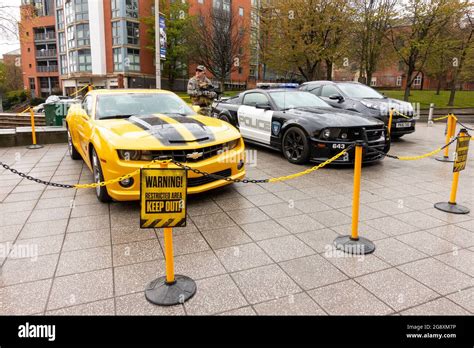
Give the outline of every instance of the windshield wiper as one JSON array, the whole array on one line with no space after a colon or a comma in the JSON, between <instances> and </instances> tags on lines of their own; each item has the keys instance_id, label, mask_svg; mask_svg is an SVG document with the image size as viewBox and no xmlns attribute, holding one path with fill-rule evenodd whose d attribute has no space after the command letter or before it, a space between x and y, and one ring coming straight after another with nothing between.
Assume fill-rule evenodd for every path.
<instances>
[{"instance_id":1,"label":"windshield wiper","mask_svg":"<svg viewBox=\"0 0 474 348\"><path fill-rule=\"evenodd\" d=\"M131 114L129 115L117 115L109 116L99 117L98 120L110 119L121 118L128 118L132 116Z\"/></svg>"}]
</instances>

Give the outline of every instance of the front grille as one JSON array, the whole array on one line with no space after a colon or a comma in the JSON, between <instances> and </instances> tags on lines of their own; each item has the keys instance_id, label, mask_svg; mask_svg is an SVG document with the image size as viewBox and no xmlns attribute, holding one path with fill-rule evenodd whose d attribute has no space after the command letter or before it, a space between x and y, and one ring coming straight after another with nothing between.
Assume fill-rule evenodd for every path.
<instances>
[{"instance_id":1,"label":"front grille","mask_svg":"<svg viewBox=\"0 0 474 348\"><path fill-rule=\"evenodd\" d=\"M220 180L218 179L207 176L199 176L201 177L192 178L188 178L187 181L187 186L190 187L195 187L207 184L213 182ZM218 175L224 177L230 177L232 173L230 168L225 170L213 173L211 174Z\"/></svg>"},{"instance_id":2,"label":"front grille","mask_svg":"<svg viewBox=\"0 0 474 348\"><path fill-rule=\"evenodd\" d=\"M375 127L365 127L364 126L367 137L370 145L370 142L378 141L385 138L385 128L383 127L377 126ZM350 141L361 140L365 140L364 133L364 129L362 128L350 128L348 136Z\"/></svg>"},{"instance_id":3,"label":"front grille","mask_svg":"<svg viewBox=\"0 0 474 348\"><path fill-rule=\"evenodd\" d=\"M198 162L219 155L222 150L223 152L223 144L216 145L210 146L204 148L179 150L161 150L151 151L153 160L166 159L171 159L181 163L192 162ZM195 159L190 158L186 157L195 153L199 154L203 155Z\"/></svg>"}]
</instances>

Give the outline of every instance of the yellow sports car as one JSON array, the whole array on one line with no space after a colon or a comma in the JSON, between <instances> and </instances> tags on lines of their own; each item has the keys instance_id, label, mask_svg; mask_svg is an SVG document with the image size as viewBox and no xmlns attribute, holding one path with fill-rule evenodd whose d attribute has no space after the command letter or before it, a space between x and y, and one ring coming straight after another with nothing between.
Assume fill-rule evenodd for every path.
<instances>
[{"instance_id":1,"label":"yellow sports car","mask_svg":"<svg viewBox=\"0 0 474 348\"><path fill-rule=\"evenodd\" d=\"M90 91L85 97L82 103L71 106L66 118L69 153L73 159L83 159L93 173L95 182L114 179L130 173L155 159L173 159L201 171L239 180L245 176L244 161L244 143L238 130L229 124L214 118L199 115L174 93L161 90L147 90L115 89ZM96 193L99 200L106 203L112 199L119 201L139 200L140 190L139 174L131 178L96 188ZM198 193L225 185L230 182L200 175L188 171L188 194ZM175 164L170 164L169 168L177 168Z\"/></svg>"}]
</instances>

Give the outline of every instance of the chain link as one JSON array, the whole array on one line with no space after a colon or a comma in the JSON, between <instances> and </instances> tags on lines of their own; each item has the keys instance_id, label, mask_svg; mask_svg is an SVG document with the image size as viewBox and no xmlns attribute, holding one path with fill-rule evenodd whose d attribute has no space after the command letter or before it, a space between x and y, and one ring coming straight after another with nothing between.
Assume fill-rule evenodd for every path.
<instances>
[{"instance_id":1,"label":"chain link","mask_svg":"<svg viewBox=\"0 0 474 348\"><path fill-rule=\"evenodd\" d=\"M12 168L8 165L6 163L0 162L0 165L7 170L21 177L34 182L48 186L64 188L74 188L74 185L55 183L39 179L18 171L16 169Z\"/></svg>"}]
</instances>

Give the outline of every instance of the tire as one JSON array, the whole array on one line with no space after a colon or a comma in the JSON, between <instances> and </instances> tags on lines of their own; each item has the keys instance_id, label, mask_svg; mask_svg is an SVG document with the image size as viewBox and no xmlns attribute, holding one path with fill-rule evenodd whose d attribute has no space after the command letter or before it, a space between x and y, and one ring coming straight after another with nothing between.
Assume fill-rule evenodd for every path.
<instances>
[{"instance_id":1,"label":"tire","mask_svg":"<svg viewBox=\"0 0 474 348\"><path fill-rule=\"evenodd\" d=\"M92 158L91 158L93 170L94 182L100 182L104 181L103 173L101 168L100 161L96 152L94 148L92 150ZM112 200L107 191L107 190L106 186L97 186L96 189L96 195L99 201L105 203L109 202Z\"/></svg>"},{"instance_id":2,"label":"tire","mask_svg":"<svg viewBox=\"0 0 474 348\"><path fill-rule=\"evenodd\" d=\"M81 155L79 153L76 149L74 145L72 140L72 136L70 132L69 127L67 127L68 148L69 153L71 158L74 160L79 160L81 159Z\"/></svg>"},{"instance_id":3,"label":"tire","mask_svg":"<svg viewBox=\"0 0 474 348\"><path fill-rule=\"evenodd\" d=\"M297 164L303 164L308 162L310 154L309 143L308 138L305 132L301 129L297 127L290 127L284 134L282 141L282 150L285 157L290 163Z\"/></svg>"},{"instance_id":4,"label":"tire","mask_svg":"<svg viewBox=\"0 0 474 348\"><path fill-rule=\"evenodd\" d=\"M230 118L227 114L220 114L218 118L220 120L228 123L232 125L233 125L233 124Z\"/></svg>"}]
</instances>

